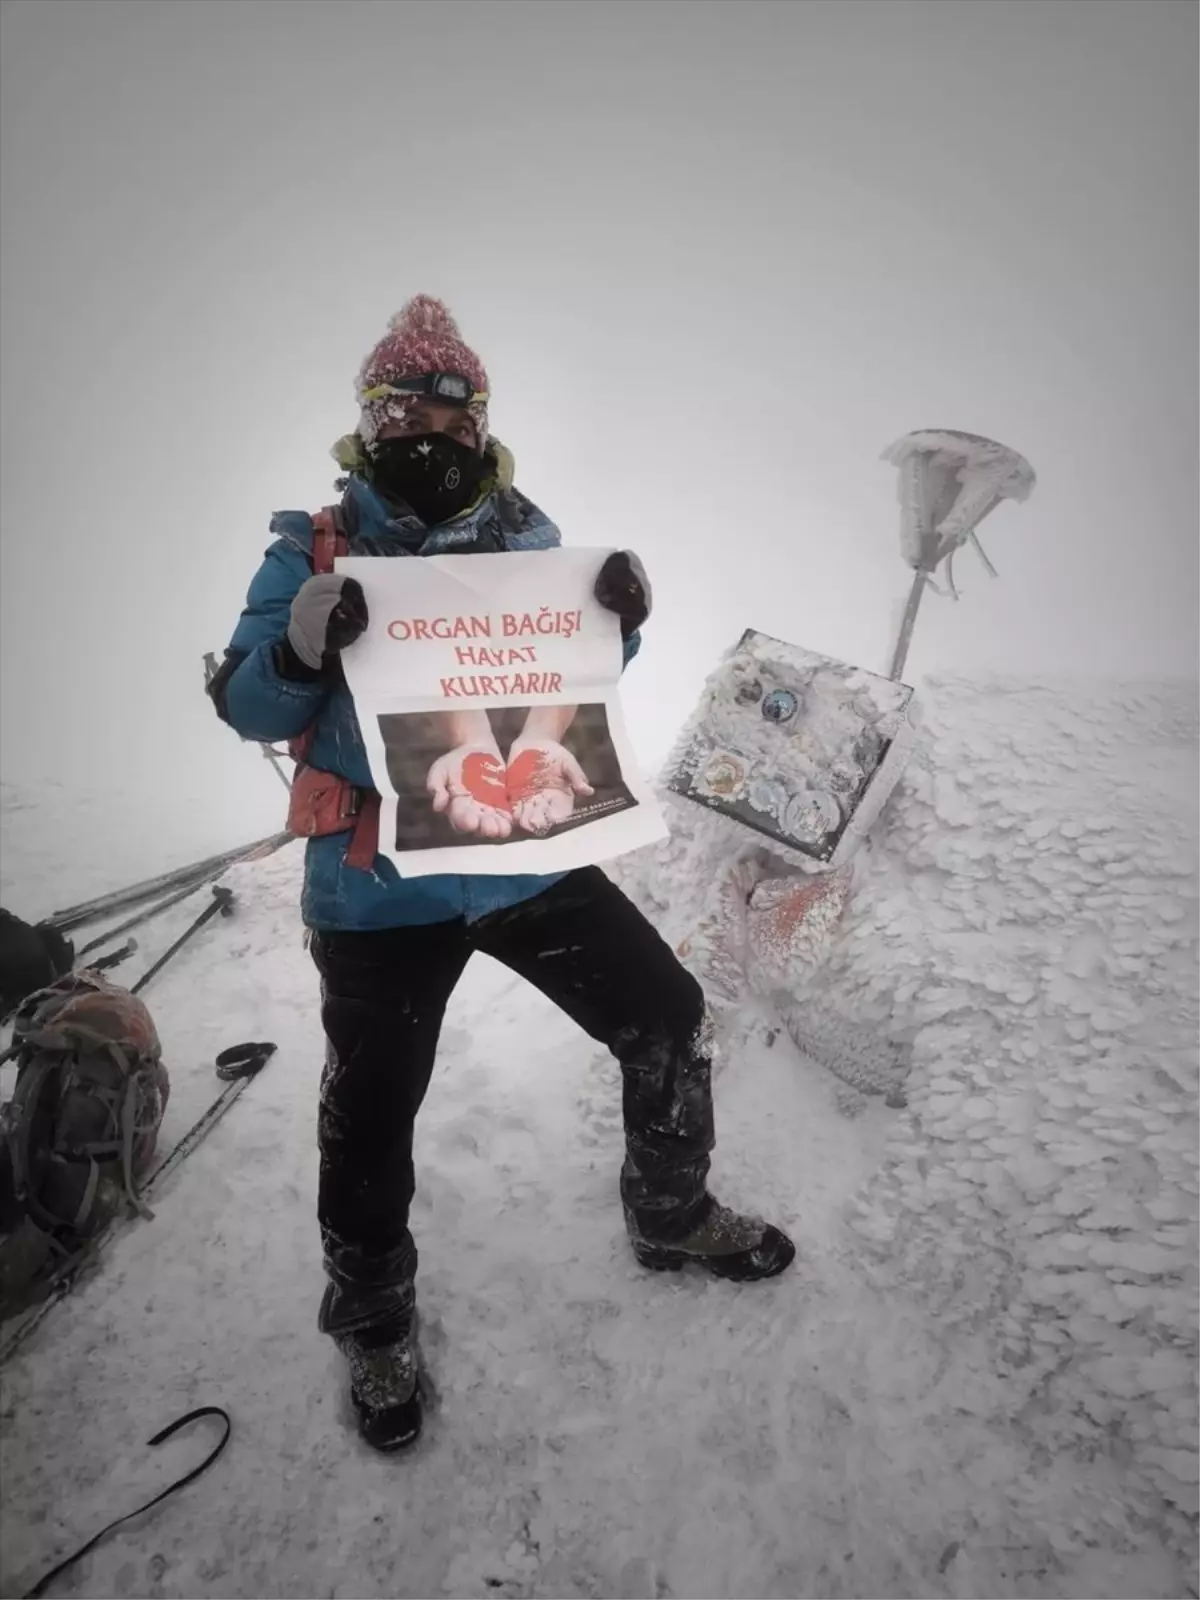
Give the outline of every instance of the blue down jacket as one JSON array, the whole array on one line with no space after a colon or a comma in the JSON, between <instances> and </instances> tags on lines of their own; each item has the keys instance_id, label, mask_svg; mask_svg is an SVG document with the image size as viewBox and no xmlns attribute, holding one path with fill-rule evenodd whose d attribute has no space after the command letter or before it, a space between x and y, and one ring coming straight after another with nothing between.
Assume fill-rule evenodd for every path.
<instances>
[{"instance_id":1,"label":"blue down jacket","mask_svg":"<svg viewBox=\"0 0 1200 1600\"><path fill-rule=\"evenodd\" d=\"M308 758L312 766L341 775L357 786L370 787L372 782L353 702L344 682L285 682L275 671L272 648L286 633L292 599L312 572L313 524L308 513L287 510L272 517L271 532L276 536L250 586L246 604L226 654L232 670L224 685L223 712L232 727L246 739L273 742L293 739L312 726L314 737ZM346 865L347 833L308 840L302 906L303 922L315 929L363 931L435 923L465 916L468 922L540 894L561 876L440 875L401 880L390 861L377 856L372 873ZM512 488L508 473L477 508L454 522L430 531L414 518L395 518L361 475L350 475L342 499L351 554L396 557L451 554L464 547L518 550L553 549L561 544L560 532L539 509ZM626 664L636 655L641 640L636 633L625 646Z\"/></svg>"}]
</instances>

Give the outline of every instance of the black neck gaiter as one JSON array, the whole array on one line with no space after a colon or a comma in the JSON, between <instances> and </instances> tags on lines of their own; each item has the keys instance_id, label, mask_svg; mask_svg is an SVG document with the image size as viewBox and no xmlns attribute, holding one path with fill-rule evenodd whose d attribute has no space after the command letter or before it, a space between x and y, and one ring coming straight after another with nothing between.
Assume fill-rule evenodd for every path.
<instances>
[{"instance_id":1,"label":"black neck gaiter","mask_svg":"<svg viewBox=\"0 0 1200 1600\"><path fill-rule=\"evenodd\" d=\"M467 511L479 499L483 484L491 469L477 450L441 432L382 439L369 452L368 479L383 497L394 504L408 508L428 527L436 527Z\"/></svg>"}]
</instances>

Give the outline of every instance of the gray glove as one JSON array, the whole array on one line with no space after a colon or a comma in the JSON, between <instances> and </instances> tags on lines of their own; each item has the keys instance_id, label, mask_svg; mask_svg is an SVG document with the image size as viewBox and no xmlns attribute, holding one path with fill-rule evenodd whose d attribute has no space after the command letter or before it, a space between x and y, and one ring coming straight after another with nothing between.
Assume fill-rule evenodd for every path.
<instances>
[{"instance_id":1,"label":"gray glove","mask_svg":"<svg viewBox=\"0 0 1200 1600\"><path fill-rule=\"evenodd\" d=\"M361 636L369 622L363 589L356 579L335 573L316 575L306 580L293 599L287 633L287 643L300 663L314 671L320 670L327 656L338 653Z\"/></svg>"}]
</instances>

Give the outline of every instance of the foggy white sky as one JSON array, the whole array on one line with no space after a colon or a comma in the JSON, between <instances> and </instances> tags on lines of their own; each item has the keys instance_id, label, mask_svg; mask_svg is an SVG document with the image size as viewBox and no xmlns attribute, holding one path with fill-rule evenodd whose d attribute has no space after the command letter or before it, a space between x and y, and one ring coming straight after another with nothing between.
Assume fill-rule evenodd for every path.
<instances>
[{"instance_id":1,"label":"foggy white sky","mask_svg":"<svg viewBox=\"0 0 1200 1600\"><path fill-rule=\"evenodd\" d=\"M1030 503L997 510L982 534L1002 580L960 559L961 605L927 599L909 667L1193 676L1197 660L1197 6L1185 0L802 0L390 3L259 0L5 0L0 55L2 431L0 435L0 766L10 782L50 777L91 787L135 779L134 825L154 831L154 806L173 794L195 807L198 841L239 842L278 825L283 791L255 751L218 724L201 690L201 654L224 649L277 507L317 508L331 496L330 443L354 424L353 375L392 311L418 289L445 296L492 373L494 431L516 451L519 485L558 521L569 543L637 547L653 576L658 608L625 694L630 729L645 760L660 758L718 654L746 625L881 670L908 577L900 561L894 471L877 457L898 434L929 425L994 436L1028 455L1041 480Z\"/></svg>"}]
</instances>

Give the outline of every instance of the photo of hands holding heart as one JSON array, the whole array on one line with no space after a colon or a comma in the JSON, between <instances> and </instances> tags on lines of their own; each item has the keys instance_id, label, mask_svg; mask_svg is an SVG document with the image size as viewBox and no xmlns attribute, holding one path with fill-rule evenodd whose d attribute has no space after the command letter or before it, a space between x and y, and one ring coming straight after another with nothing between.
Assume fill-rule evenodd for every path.
<instances>
[{"instance_id":1,"label":"photo of hands holding heart","mask_svg":"<svg viewBox=\"0 0 1200 1600\"><path fill-rule=\"evenodd\" d=\"M424 849L443 844L499 845L525 838L543 838L637 804L624 782L603 705L577 706L540 705L504 709L382 715L378 718L388 760L389 779L397 795L397 849Z\"/></svg>"},{"instance_id":2,"label":"photo of hands holding heart","mask_svg":"<svg viewBox=\"0 0 1200 1600\"><path fill-rule=\"evenodd\" d=\"M560 742L576 716L577 707L542 706L529 709L520 734L503 756L486 712L446 713L443 718L453 747L431 765L426 782L435 813L445 814L456 833L479 834L492 841L506 838L515 830L542 837L573 814L577 798L589 797L595 792L577 758Z\"/></svg>"}]
</instances>

